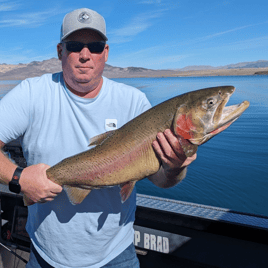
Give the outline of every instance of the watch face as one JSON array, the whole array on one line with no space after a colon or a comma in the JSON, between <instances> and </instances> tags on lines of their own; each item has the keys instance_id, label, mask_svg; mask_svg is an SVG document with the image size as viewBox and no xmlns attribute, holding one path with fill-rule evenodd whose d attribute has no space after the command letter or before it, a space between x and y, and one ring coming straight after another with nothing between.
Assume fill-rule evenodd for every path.
<instances>
[{"instance_id":1,"label":"watch face","mask_svg":"<svg viewBox=\"0 0 268 268\"><path fill-rule=\"evenodd\" d=\"M9 190L12 192L17 193L17 194L21 192L21 186L17 183L15 183L11 181L9 184Z\"/></svg>"}]
</instances>

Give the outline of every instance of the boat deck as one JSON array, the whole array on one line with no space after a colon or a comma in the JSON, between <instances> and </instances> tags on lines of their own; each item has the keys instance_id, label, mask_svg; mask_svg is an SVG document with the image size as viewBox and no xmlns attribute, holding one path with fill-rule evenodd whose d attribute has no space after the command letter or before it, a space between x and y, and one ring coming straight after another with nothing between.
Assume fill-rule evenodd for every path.
<instances>
[{"instance_id":1,"label":"boat deck","mask_svg":"<svg viewBox=\"0 0 268 268\"><path fill-rule=\"evenodd\" d=\"M169 267L263 267L268 267L268 261L267 257L268 249L268 217L257 215L237 212L221 208L179 201L144 195L138 195L135 228L135 237L134 241L137 248L141 247L144 255L139 257L142 267L160 267L165 264Z\"/></svg>"}]
</instances>

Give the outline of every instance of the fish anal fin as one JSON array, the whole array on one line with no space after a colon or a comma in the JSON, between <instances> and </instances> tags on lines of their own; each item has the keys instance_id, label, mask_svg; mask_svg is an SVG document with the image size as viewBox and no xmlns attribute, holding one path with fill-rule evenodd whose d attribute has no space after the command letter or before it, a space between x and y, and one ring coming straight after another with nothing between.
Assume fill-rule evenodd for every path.
<instances>
[{"instance_id":1,"label":"fish anal fin","mask_svg":"<svg viewBox=\"0 0 268 268\"><path fill-rule=\"evenodd\" d=\"M76 187L64 185L65 186L63 186L70 201L73 205L76 205L81 203L91 191L90 189L84 189Z\"/></svg>"},{"instance_id":2,"label":"fish anal fin","mask_svg":"<svg viewBox=\"0 0 268 268\"><path fill-rule=\"evenodd\" d=\"M89 141L89 145L87 146L99 145L103 142L108 138L113 135L116 130L112 130L107 132L106 132L91 138Z\"/></svg>"},{"instance_id":3,"label":"fish anal fin","mask_svg":"<svg viewBox=\"0 0 268 268\"><path fill-rule=\"evenodd\" d=\"M120 194L121 198L121 202L124 203L130 196L133 190L136 183L136 181L131 181L120 185L121 189Z\"/></svg>"}]
</instances>

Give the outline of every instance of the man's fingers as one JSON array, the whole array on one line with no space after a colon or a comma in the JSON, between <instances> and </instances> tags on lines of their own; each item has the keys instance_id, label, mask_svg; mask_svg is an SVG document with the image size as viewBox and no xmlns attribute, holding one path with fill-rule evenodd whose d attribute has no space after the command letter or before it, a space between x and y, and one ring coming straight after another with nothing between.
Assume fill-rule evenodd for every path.
<instances>
[{"instance_id":1,"label":"man's fingers","mask_svg":"<svg viewBox=\"0 0 268 268\"><path fill-rule=\"evenodd\" d=\"M197 145L193 145L188 141L181 137L178 137L173 134L171 130L167 129L163 133L161 132L157 134L157 139L153 143L153 147L155 151L158 156L162 161L162 163L166 165L169 169L178 168L187 166L191 163L197 158L195 153L197 149Z\"/></svg>"},{"instance_id":2,"label":"man's fingers","mask_svg":"<svg viewBox=\"0 0 268 268\"><path fill-rule=\"evenodd\" d=\"M186 139L180 136L179 137L175 136L171 130L169 129L168 129L164 131L164 134L167 139L169 142L172 148L178 157L183 161L188 157L193 156L197 151L198 146L193 144Z\"/></svg>"},{"instance_id":3,"label":"man's fingers","mask_svg":"<svg viewBox=\"0 0 268 268\"><path fill-rule=\"evenodd\" d=\"M170 160L175 159L177 159L177 157L176 153L175 153L173 148L166 137L163 133L158 133L157 136L157 141L158 141L161 148L163 152L163 156L168 159Z\"/></svg>"},{"instance_id":4,"label":"man's fingers","mask_svg":"<svg viewBox=\"0 0 268 268\"><path fill-rule=\"evenodd\" d=\"M50 180L49 179L49 183L50 191L53 193L58 194L62 192L62 186L59 185L55 183Z\"/></svg>"},{"instance_id":5,"label":"man's fingers","mask_svg":"<svg viewBox=\"0 0 268 268\"><path fill-rule=\"evenodd\" d=\"M181 157L181 160L176 154L163 133L158 133L157 136L157 140L153 142L153 147L156 153L160 158L162 162L162 164L167 170L180 168L182 164L185 160L185 157Z\"/></svg>"},{"instance_id":6,"label":"man's fingers","mask_svg":"<svg viewBox=\"0 0 268 268\"><path fill-rule=\"evenodd\" d=\"M33 165L28 167L23 170L21 177L21 182L22 192L30 199L35 203L40 202L44 202L51 201L62 191L62 187L59 185L53 182L47 178L46 171L50 166L49 166L45 164L36 164L38 165ZM31 202L27 202L27 200L26 199L27 204L33 203Z\"/></svg>"},{"instance_id":7,"label":"man's fingers","mask_svg":"<svg viewBox=\"0 0 268 268\"><path fill-rule=\"evenodd\" d=\"M179 138L174 135L170 129L166 129L164 132L164 134L167 140L170 145L170 146L179 158L184 158L185 153L184 152L181 146L180 140L180 136Z\"/></svg>"},{"instance_id":8,"label":"man's fingers","mask_svg":"<svg viewBox=\"0 0 268 268\"><path fill-rule=\"evenodd\" d=\"M164 156L164 154L160 146L158 141L156 139L152 144L153 147L155 152L156 152L157 156L162 159Z\"/></svg>"}]
</instances>

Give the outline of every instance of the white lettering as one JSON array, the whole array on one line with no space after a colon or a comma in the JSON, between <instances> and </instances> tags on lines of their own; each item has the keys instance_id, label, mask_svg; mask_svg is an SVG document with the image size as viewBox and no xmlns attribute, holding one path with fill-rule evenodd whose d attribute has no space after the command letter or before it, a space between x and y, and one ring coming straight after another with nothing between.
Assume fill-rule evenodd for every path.
<instances>
[{"instance_id":1,"label":"white lettering","mask_svg":"<svg viewBox=\"0 0 268 268\"><path fill-rule=\"evenodd\" d=\"M156 236L151 234L150 237L150 245L151 245L150 249L152 250L156 250Z\"/></svg>"},{"instance_id":2,"label":"white lettering","mask_svg":"<svg viewBox=\"0 0 268 268\"><path fill-rule=\"evenodd\" d=\"M138 244L140 241L140 232L135 230L134 238L134 242L135 246L138 246Z\"/></svg>"},{"instance_id":3,"label":"white lettering","mask_svg":"<svg viewBox=\"0 0 268 268\"><path fill-rule=\"evenodd\" d=\"M156 250L160 252L163 252L162 243L162 237L161 236L157 236L157 249Z\"/></svg>"},{"instance_id":4,"label":"white lettering","mask_svg":"<svg viewBox=\"0 0 268 268\"><path fill-rule=\"evenodd\" d=\"M150 247L150 238L149 234L145 233L144 234L144 247L145 249L149 249Z\"/></svg>"},{"instance_id":5,"label":"white lettering","mask_svg":"<svg viewBox=\"0 0 268 268\"><path fill-rule=\"evenodd\" d=\"M145 248L143 249L148 249L164 253L169 253L169 240L167 237L157 236L153 234L143 233L144 235L144 244L139 246ZM135 230L134 238L134 242L135 246L138 246L141 241L141 234L140 232Z\"/></svg>"},{"instance_id":6,"label":"white lettering","mask_svg":"<svg viewBox=\"0 0 268 268\"><path fill-rule=\"evenodd\" d=\"M169 239L167 237L163 237L163 253L169 253Z\"/></svg>"}]
</instances>

